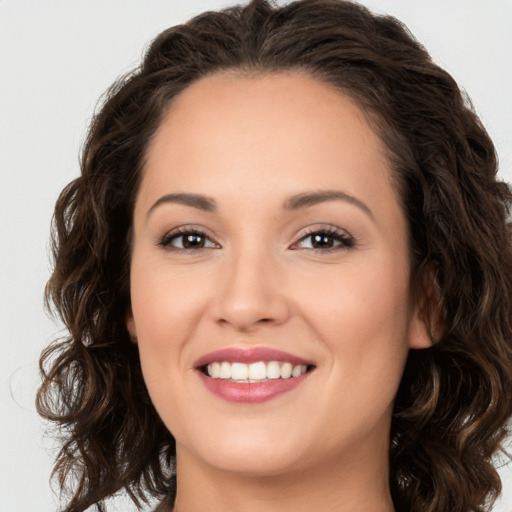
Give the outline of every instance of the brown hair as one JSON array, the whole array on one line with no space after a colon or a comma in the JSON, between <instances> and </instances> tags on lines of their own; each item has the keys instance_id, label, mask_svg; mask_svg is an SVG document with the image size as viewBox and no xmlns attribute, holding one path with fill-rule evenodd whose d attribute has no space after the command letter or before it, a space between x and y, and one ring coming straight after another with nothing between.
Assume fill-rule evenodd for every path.
<instances>
[{"instance_id":1,"label":"brown hair","mask_svg":"<svg viewBox=\"0 0 512 512\"><path fill-rule=\"evenodd\" d=\"M82 174L63 190L55 208L53 248L55 267L46 290L47 303L53 304L70 333L45 350L40 360L44 379L37 398L38 412L59 425L63 443L54 469L62 489L71 488L66 511L81 511L94 504L103 511L102 501L124 487L138 504L149 496L175 496L174 440L157 415L144 385L136 345L131 343L124 324L129 307L129 246L133 206L144 164L145 151L172 99L195 80L223 70L263 73L291 70L304 71L353 97L367 114L386 145L409 226L412 267L411 280L428 315L435 306L442 318L442 334L432 348L410 352L395 405L390 444L391 490L397 512L482 511L501 491L500 479L492 463L506 433L506 424L512 413L512 241L508 216L512 195L508 187L496 180L497 162L493 145L470 105L450 75L433 63L425 50L395 18L374 15L360 5L342 0L302 0L277 8L262 0L254 0L247 6L202 14L185 24L164 31L152 42L139 68L113 85L92 123L82 155Z\"/></svg>"}]
</instances>

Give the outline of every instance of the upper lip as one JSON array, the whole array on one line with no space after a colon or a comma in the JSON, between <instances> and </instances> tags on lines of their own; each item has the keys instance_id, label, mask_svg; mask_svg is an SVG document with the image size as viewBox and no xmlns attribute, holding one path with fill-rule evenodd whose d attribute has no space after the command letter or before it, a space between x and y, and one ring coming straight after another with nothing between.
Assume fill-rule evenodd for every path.
<instances>
[{"instance_id":1,"label":"upper lip","mask_svg":"<svg viewBox=\"0 0 512 512\"><path fill-rule=\"evenodd\" d=\"M292 354L276 349L264 347L254 347L250 348L230 347L211 352L199 358L193 365L197 368L202 367L214 362L221 362L225 361L232 362L239 362L247 364L262 361L272 361L289 362L295 365L313 365L312 362Z\"/></svg>"}]
</instances>

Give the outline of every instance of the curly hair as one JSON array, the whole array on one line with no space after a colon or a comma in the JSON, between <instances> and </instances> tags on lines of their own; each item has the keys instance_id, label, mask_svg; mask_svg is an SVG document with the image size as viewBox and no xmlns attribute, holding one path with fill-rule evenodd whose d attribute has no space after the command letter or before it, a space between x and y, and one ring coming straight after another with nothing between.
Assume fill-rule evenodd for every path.
<instances>
[{"instance_id":1,"label":"curly hair","mask_svg":"<svg viewBox=\"0 0 512 512\"><path fill-rule=\"evenodd\" d=\"M502 486L492 460L501 447L512 412L512 234L509 217L512 194L508 186L497 179L497 161L494 146L468 100L448 73L441 69L401 23L392 17L376 15L358 4L343 0L300 0L278 8L263 0L253 0L250 4L201 15L161 33L150 45L139 68L114 83L92 121L81 159L81 175L64 189L56 204L53 229L54 270L46 289L47 307L56 309L70 334L53 342L41 355L42 384L37 395L38 413L57 424L63 441L53 469L62 490L70 492L65 512L81 511L95 504L104 511L104 500L124 488L139 507L150 495L175 497L175 442L153 407L144 384L136 345L130 341L125 320L130 307L129 278L132 213L148 145L172 100L194 81L225 70L258 74L294 70L305 72L354 98L386 146L394 179L410 229L411 283L428 316L436 309L442 320L442 332L431 348L410 352L395 403L391 426L390 487L397 512L484 511L498 496Z\"/></svg>"}]
</instances>

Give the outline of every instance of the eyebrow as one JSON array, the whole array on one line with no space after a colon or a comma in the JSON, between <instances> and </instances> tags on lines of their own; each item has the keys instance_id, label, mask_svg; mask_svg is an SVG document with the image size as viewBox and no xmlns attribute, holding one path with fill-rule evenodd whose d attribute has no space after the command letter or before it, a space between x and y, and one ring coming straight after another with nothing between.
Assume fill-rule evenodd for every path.
<instances>
[{"instance_id":1,"label":"eyebrow","mask_svg":"<svg viewBox=\"0 0 512 512\"><path fill-rule=\"evenodd\" d=\"M339 200L347 202L358 207L362 210L374 220L374 216L371 210L365 203L353 196L341 191L333 190L321 190L323 191L308 192L302 193L291 197L284 202L283 209L287 211L294 211L313 206L328 201ZM163 204L170 203L176 203L213 213L217 211L217 204L214 199L200 194L184 193L179 193L175 194L167 194L159 198L149 209L146 215L148 218L154 209Z\"/></svg>"},{"instance_id":2,"label":"eyebrow","mask_svg":"<svg viewBox=\"0 0 512 512\"><path fill-rule=\"evenodd\" d=\"M149 209L146 215L147 219L154 209L163 204L170 203L175 203L196 208L208 212L217 212L217 206L215 200L209 197L200 194L182 193L176 194L167 194L159 198Z\"/></svg>"},{"instance_id":3,"label":"eyebrow","mask_svg":"<svg viewBox=\"0 0 512 512\"><path fill-rule=\"evenodd\" d=\"M293 211L312 206L327 201L339 200L347 202L363 210L371 219L375 220L373 213L369 207L363 202L357 198L344 192L335 190L324 190L320 191L302 193L289 198L284 204L284 209L288 211Z\"/></svg>"}]
</instances>

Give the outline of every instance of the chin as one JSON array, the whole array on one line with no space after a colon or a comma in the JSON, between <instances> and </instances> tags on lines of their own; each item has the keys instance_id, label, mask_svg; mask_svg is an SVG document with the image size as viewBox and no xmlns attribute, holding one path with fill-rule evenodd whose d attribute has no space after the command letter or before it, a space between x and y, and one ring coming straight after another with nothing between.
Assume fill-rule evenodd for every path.
<instances>
[{"instance_id":1,"label":"chin","mask_svg":"<svg viewBox=\"0 0 512 512\"><path fill-rule=\"evenodd\" d=\"M247 476L272 476L286 473L301 466L300 461L305 459L304 454L301 454L300 446L288 437L287 442L283 442L283 436L275 436L271 439L264 435L250 436L246 435L231 435L227 433L215 441L202 446L196 446L195 457L202 459L205 463L222 471L235 473Z\"/></svg>"},{"instance_id":2,"label":"chin","mask_svg":"<svg viewBox=\"0 0 512 512\"><path fill-rule=\"evenodd\" d=\"M223 471L250 477L262 477L275 476L288 473L297 468L297 463L296 459L288 454L280 454L272 453L259 449L250 454L244 453L232 453L220 455L212 461L214 466Z\"/></svg>"}]
</instances>

